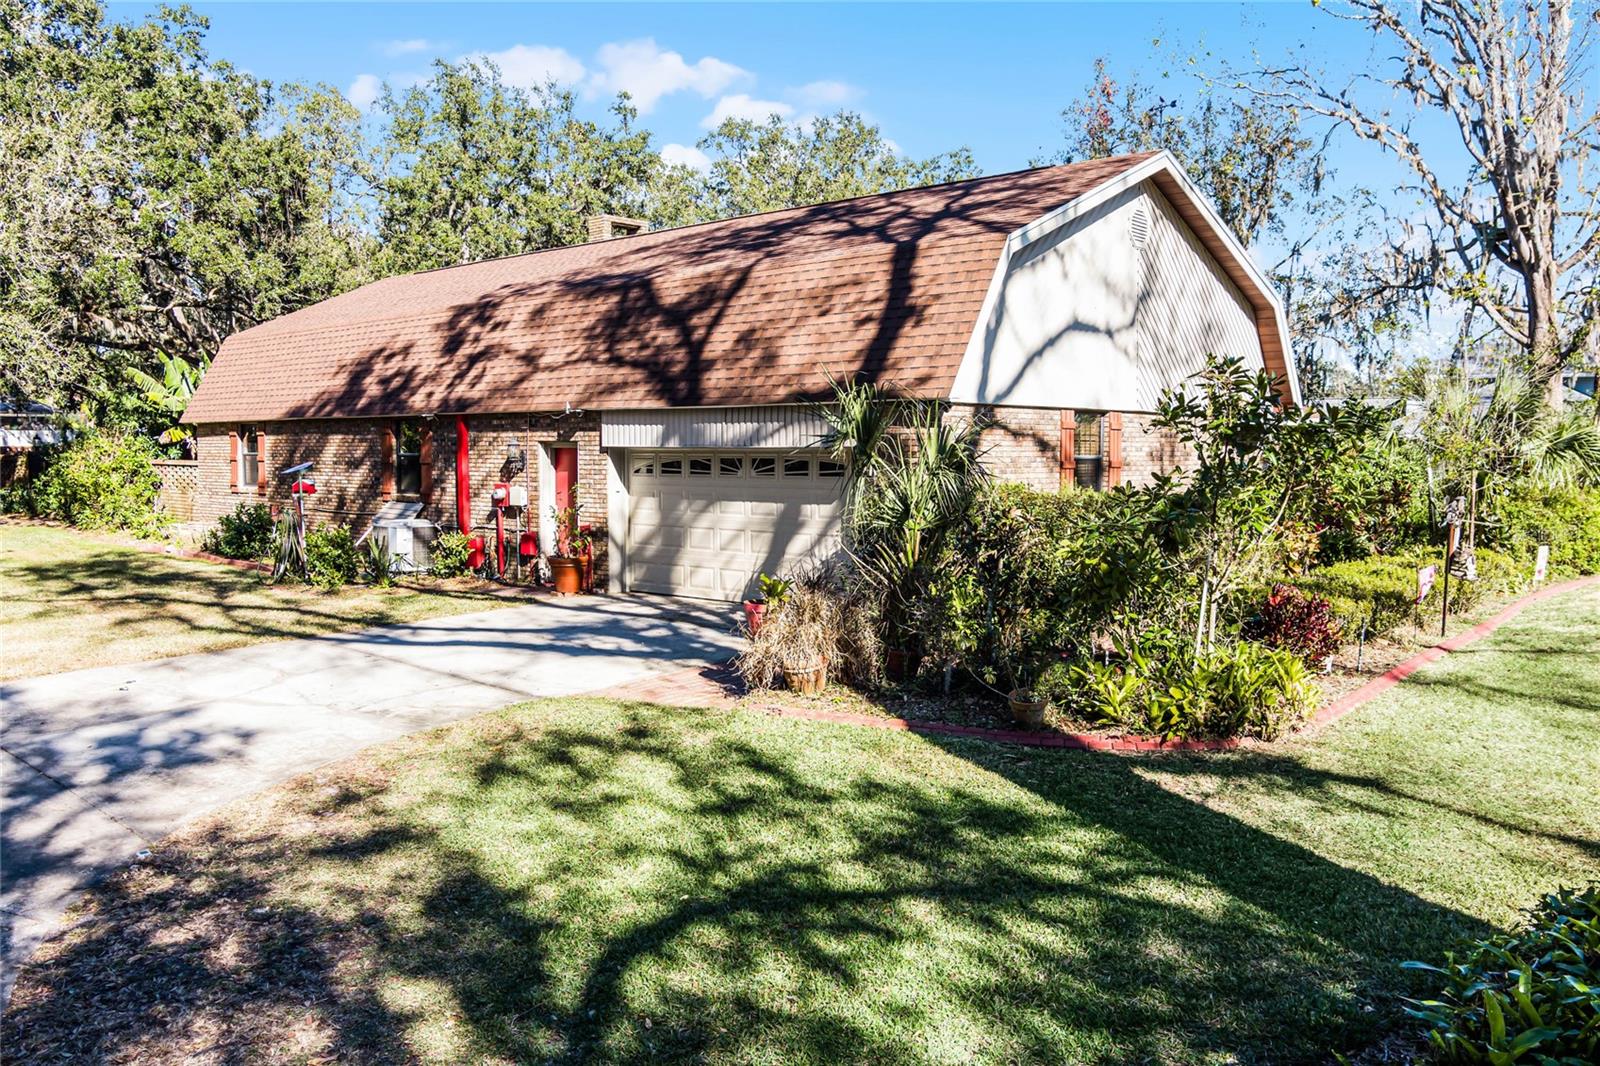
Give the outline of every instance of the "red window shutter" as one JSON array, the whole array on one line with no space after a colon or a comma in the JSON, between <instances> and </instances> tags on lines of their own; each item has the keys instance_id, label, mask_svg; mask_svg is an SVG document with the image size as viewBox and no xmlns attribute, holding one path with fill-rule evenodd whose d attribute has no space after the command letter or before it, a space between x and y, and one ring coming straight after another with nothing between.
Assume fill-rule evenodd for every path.
<instances>
[{"instance_id":1,"label":"red window shutter","mask_svg":"<svg viewBox=\"0 0 1600 1066\"><path fill-rule=\"evenodd\" d=\"M1123 429L1121 412L1109 412L1107 416L1106 451L1107 474L1106 481L1107 488L1121 485L1123 464Z\"/></svg>"},{"instance_id":2,"label":"red window shutter","mask_svg":"<svg viewBox=\"0 0 1600 1066\"><path fill-rule=\"evenodd\" d=\"M1075 483L1076 428L1075 411L1063 409L1060 413L1060 441L1059 448L1060 486L1063 490Z\"/></svg>"},{"instance_id":3,"label":"red window shutter","mask_svg":"<svg viewBox=\"0 0 1600 1066\"><path fill-rule=\"evenodd\" d=\"M419 450L420 480L420 495L424 506L431 504L433 484L433 430L431 426L425 425L421 428Z\"/></svg>"},{"instance_id":4,"label":"red window shutter","mask_svg":"<svg viewBox=\"0 0 1600 1066\"><path fill-rule=\"evenodd\" d=\"M264 496L268 493L269 476L268 453L268 437L266 432L257 430L257 482L255 487L258 495Z\"/></svg>"},{"instance_id":5,"label":"red window shutter","mask_svg":"<svg viewBox=\"0 0 1600 1066\"><path fill-rule=\"evenodd\" d=\"M229 486L231 491L237 491L240 486L240 454L241 444L239 434L235 429L229 432L230 462L230 477Z\"/></svg>"},{"instance_id":6,"label":"red window shutter","mask_svg":"<svg viewBox=\"0 0 1600 1066\"><path fill-rule=\"evenodd\" d=\"M381 495L384 500L390 500L395 493L396 470L396 436L392 425L385 425L381 432Z\"/></svg>"}]
</instances>

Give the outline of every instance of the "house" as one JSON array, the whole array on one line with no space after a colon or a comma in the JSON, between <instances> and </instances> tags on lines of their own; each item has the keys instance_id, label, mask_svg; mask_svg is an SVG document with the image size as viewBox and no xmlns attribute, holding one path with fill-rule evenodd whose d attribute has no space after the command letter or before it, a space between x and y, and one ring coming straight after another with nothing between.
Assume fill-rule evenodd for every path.
<instances>
[{"instance_id":1,"label":"house","mask_svg":"<svg viewBox=\"0 0 1600 1066\"><path fill-rule=\"evenodd\" d=\"M45 450L70 438L70 433L56 426L56 412L52 407L38 403L20 403L0 402L0 489L23 483L39 473L42 468Z\"/></svg>"},{"instance_id":2,"label":"house","mask_svg":"<svg viewBox=\"0 0 1600 1066\"><path fill-rule=\"evenodd\" d=\"M1185 381L1211 353L1236 355L1277 375L1286 402L1298 399L1281 304L1266 280L1169 155L1157 152L1037 169L623 237L628 220L597 218L590 243L382 280L229 337L186 412L198 435L197 518L213 518L243 499L286 500L285 467L314 462L314 519L363 524L387 501L409 501L445 527L493 528L492 488L499 482L526 492L529 505L518 514L550 546L554 510L574 502L604 541L598 564L611 591L638 590L734 600L760 572L777 572L838 542L840 468L814 449L823 427L808 402L829 395L831 379L864 376L992 418L985 460L996 475L1053 491L1069 480L1096 487L1141 481L1182 461L1177 443L1148 425L1161 389Z\"/></svg>"}]
</instances>

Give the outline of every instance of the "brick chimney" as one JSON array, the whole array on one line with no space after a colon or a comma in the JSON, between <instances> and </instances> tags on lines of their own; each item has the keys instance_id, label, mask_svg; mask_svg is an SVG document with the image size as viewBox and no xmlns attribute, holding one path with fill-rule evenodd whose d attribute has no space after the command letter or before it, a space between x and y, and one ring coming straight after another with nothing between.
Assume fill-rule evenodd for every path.
<instances>
[{"instance_id":1,"label":"brick chimney","mask_svg":"<svg viewBox=\"0 0 1600 1066\"><path fill-rule=\"evenodd\" d=\"M644 232L646 225L644 220L613 214L601 214L587 217L587 241L592 242L633 235Z\"/></svg>"}]
</instances>

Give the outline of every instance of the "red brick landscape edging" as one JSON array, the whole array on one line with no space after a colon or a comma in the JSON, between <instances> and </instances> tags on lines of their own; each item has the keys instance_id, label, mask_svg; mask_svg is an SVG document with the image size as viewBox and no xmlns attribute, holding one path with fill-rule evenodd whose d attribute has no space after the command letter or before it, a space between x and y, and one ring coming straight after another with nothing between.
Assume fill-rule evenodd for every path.
<instances>
[{"instance_id":1,"label":"red brick landscape edging","mask_svg":"<svg viewBox=\"0 0 1600 1066\"><path fill-rule=\"evenodd\" d=\"M266 563L249 560L234 559L202 551L178 549L170 552L156 549L149 549L159 554L229 566L234 568L268 573L272 572L272 566Z\"/></svg>"},{"instance_id":2,"label":"red brick landscape edging","mask_svg":"<svg viewBox=\"0 0 1600 1066\"><path fill-rule=\"evenodd\" d=\"M1025 746L1099 751L1137 752L1146 751L1221 751L1239 748L1240 739L1167 741L1136 737L1075 733L1042 733L966 726L818 710L768 707L762 709L778 716L928 734L954 735ZM1600 582L1599 574L1545 587L1519 598L1488 619L1416 655L1322 708L1307 724L1310 729L1323 727L1376 697L1422 667L1481 639L1521 613L1526 607L1547 598Z\"/></svg>"}]
</instances>

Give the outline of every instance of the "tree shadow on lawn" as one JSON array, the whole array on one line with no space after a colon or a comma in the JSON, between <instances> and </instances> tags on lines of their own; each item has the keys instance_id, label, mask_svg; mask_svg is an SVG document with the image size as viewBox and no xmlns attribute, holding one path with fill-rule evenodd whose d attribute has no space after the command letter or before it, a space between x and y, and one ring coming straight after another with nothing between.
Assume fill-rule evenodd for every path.
<instances>
[{"instance_id":1,"label":"tree shadow on lawn","mask_svg":"<svg viewBox=\"0 0 1600 1066\"><path fill-rule=\"evenodd\" d=\"M1487 927L1164 789L1142 771L1206 762L1189 756L1152 763L1092 753L1027 753L961 740L929 741L798 723L757 725L632 705L579 729L551 713L544 728L512 727L454 748L448 772L407 786L416 810L382 787L340 794L302 787L283 802L285 820L332 819L336 827L304 835L224 830L160 856L172 883L152 893L123 878L100 895L128 909L122 919L89 926L49 949L23 976L4 1030L8 1046L38 1048L70 1018L101 1059L154 1059L149 1034L176 1023L228 1031L240 1058L280 1055L297 1027L351 1061L1002 1061L1195 1062L1232 1052L1240 1062L1317 1062L1382 1035L1400 977L1395 965ZM258 899L274 906L244 966L216 963L229 952L209 927L235 930ZM170 911L196 915L175 924L194 933L174 946Z\"/></svg>"}]
</instances>

